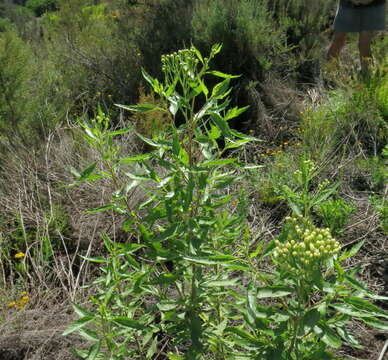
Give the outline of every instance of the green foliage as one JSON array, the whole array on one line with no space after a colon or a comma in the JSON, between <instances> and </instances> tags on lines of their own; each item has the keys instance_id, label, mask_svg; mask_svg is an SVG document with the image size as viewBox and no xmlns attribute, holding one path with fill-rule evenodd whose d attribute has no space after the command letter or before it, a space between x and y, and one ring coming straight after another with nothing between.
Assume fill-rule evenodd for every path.
<instances>
[{"instance_id":1,"label":"green foliage","mask_svg":"<svg viewBox=\"0 0 388 360\"><path fill-rule=\"evenodd\" d=\"M45 13L47 12L56 10L57 6L57 0L28 0L25 4L26 7L32 11L33 11L36 16L41 16Z\"/></svg>"},{"instance_id":2,"label":"green foliage","mask_svg":"<svg viewBox=\"0 0 388 360\"><path fill-rule=\"evenodd\" d=\"M279 237L265 247L261 242L255 251L250 249L250 235L246 225L246 206L243 194L224 191L225 186L239 185L242 166L236 159L222 157L226 149L238 149L253 139L231 129L227 121L246 109L229 108L230 83L233 76L209 69L209 62L221 49L215 45L207 59L194 47L161 57L164 80L160 81L143 71L144 77L161 100L161 104L117 105L126 110L147 113L164 111L172 121L164 131L150 138L136 134L154 150L145 154L125 156L114 139L132 129L110 130L109 118L100 110L95 120L82 124L86 140L99 154L99 160L80 172L73 169L76 179L72 186L88 181L109 181L114 189L110 203L94 209L90 213L113 211L123 216L122 228L131 234L132 242L120 243L102 234L107 256L85 259L100 265L101 275L93 284L96 290L87 307L73 306L79 318L65 330L64 335L77 331L93 344L86 351L77 351L82 359L151 359L162 352L170 359L261 359L306 360L336 359L331 349L338 349L344 344L361 347L347 327L350 320L357 319L369 325L386 330L388 313L374 305L369 299L386 299L373 294L355 278L355 271L346 273L340 263L357 253L363 243L341 253L341 246L328 229L318 229L308 217L313 207L320 205L336 190L325 183L318 185L315 192L310 188L317 171L312 161L302 159L300 169L294 175L297 189L284 188L283 196L297 215L286 219ZM145 195L138 203L128 202L136 190ZM257 264L265 259L272 263L263 274ZM211 88L208 84L208 77L220 80ZM181 115L185 121L178 127L174 120ZM238 205L234 211L228 211L236 199Z\"/></svg>"},{"instance_id":3,"label":"green foliage","mask_svg":"<svg viewBox=\"0 0 388 360\"><path fill-rule=\"evenodd\" d=\"M386 159L379 157L375 156L364 160L360 160L360 165L362 169L367 170L370 175L370 179L369 182L370 188L376 191L380 191L384 189L384 185L386 184L386 180L388 175L386 164Z\"/></svg>"},{"instance_id":4,"label":"green foliage","mask_svg":"<svg viewBox=\"0 0 388 360\"><path fill-rule=\"evenodd\" d=\"M384 196L373 195L370 199L373 205L376 212L378 213L380 221L380 227L384 234L388 234L388 207L387 198Z\"/></svg>"},{"instance_id":5,"label":"green foliage","mask_svg":"<svg viewBox=\"0 0 388 360\"><path fill-rule=\"evenodd\" d=\"M129 98L135 102L141 74L140 69L142 62L142 56L135 42L137 32L134 28L137 23L135 19L121 16L121 14L126 14L126 8L117 9L108 3L95 4L95 2L87 0L73 0L69 1L58 1L58 11L46 14L42 20L48 56L55 69L56 76L62 92L72 100L71 114L76 116L96 108L98 104L111 111L113 117L118 111L113 110L113 100L121 102Z\"/></svg>"},{"instance_id":6,"label":"green foliage","mask_svg":"<svg viewBox=\"0 0 388 360\"><path fill-rule=\"evenodd\" d=\"M266 1L262 0L258 1L247 0L241 1L202 0L195 4L192 21L193 31L195 42L207 48L213 43L218 42L223 43L225 49L222 64L224 68L246 74L248 70L252 73L258 73L269 70L274 65L278 65L286 61L288 48L285 44L285 33L281 27L276 26Z\"/></svg>"},{"instance_id":7,"label":"green foliage","mask_svg":"<svg viewBox=\"0 0 388 360\"><path fill-rule=\"evenodd\" d=\"M29 99L26 92L28 82L31 78L31 52L27 44L22 41L13 30L8 30L0 34L0 128L3 133L11 139L14 135L26 141L25 134L23 134L23 122L25 122L25 117L26 109Z\"/></svg>"},{"instance_id":8,"label":"green foliage","mask_svg":"<svg viewBox=\"0 0 388 360\"><path fill-rule=\"evenodd\" d=\"M151 112L157 110L166 112L171 120L167 132L156 134L152 139L136 134L155 150L146 154L121 158L120 148L115 145L114 137L130 130L109 131L108 118L101 113L92 123L84 125L86 139L100 154L102 167L99 171L95 163L77 175L76 183L104 178L110 180L115 189L111 203L91 211L91 213L112 210L126 216L122 228L140 239L139 243L117 244L104 237L105 245L110 255L107 259L89 259L93 262L106 264L102 271L98 294L92 298L94 313L84 313L64 334L83 328L89 323L91 327L80 334L96 342L83 357L95 352L106 358L152 358L161 345L160 338L166 336L170 339L169 349L183 349L187 359L198 359L210 349L223 356L223 345L219 335L225 330L224 301L228 295L228 288L236 283L226 274L234 269L244 269L230 247L240 236L245 228L245 215L243 203L231 214L223 208L239 194L226 194L221 189L236 182L235 170L242 166L234 159L223 159L224 150L238 148L252 139L231 129L227 121L246 109L228 108L229 85L233 76L210 70L209 62L220 50L221 46L214 46L209 57L205 59L195 47L162 57L164 81L160 82L143 71L146 80L160 97L163 105L144 104L132 106L118 105L122 108L137 112ZM145 201L131 207L127 198L137 187L146 195ZM221 80L209 90L204 80L211 76ZM177 128L173 119L182 115L186 122ZM201 100L203 104L197 111L193 105ZM221 146L218 142L222 137L225 143Z\"/></svg>"},{"instance_id":9,"label":"green foliage","mask_svg":"<svg viewBox=\"0 0 388 360\"><path fill-rule=\"evenodd\" d=\"M323 224L330 229L331 232L335 235L339 235L346 224L348 220L351 213L355 211L355 209L352 205L341 199L329 199L319 205L316 209L318 215L322 220Z\"/></svg>"},{"instance_id":10,"label":"green foliage","mask_svg":"<svg viewBox=\"0 0 388 360\"><path fill-rule=\"evenodd\" d=\"M36 144L55 126L60 118L64 116L68 105L65 93L61 98L57 95L61 92L57 85L58 78L49 61L43 59L45 54L41 54L39 73L37 69L37 63L34 58L33 50L28 43L19 37L13 28L4 32L0 32L0 123L1 137L6 137L8 141L6 147L13 150L21 144L28 146Z\"/></svg>"},{"instance_id":11,"label":"green foliage","mask_svg":"<svg viewBox=\"0 0 388 360\"><path fill-rule=\"evenodd\" d=\"M316 165L310 160L302 158L300 162L300 168L293 173L294 181L294 185L291 187L285 184L278 190L283 198L287 201L294 214L301 215L307 217L311 216L311 213L314 207L318 206L332 195L335 191L339 184L339 183L330 186L329 180L325 180L316 185L314 189L312 186L314 185L312 181L317 177L318 173Z\"/></svg>"},{"instance_id":12,"label":"green foliage","mask_svg":"<svg viewBox=\"0 0 388 360\"><path fill-rule=\"evenodd\" d=\"M346 273L339 262L356 254L363 243L355 245L351 250L340 253L340 247L337 241L331 237L329 229L318 229L307 219L300 216L286 218L281 234L269 247L273 249L271 258L277 268L270 274L264 277L258 274L258 278L264 283L264 287L259 281L252 281L248 288L245 302L239 307L244 314L244 325L226 328L240 348L233 352L234 358L301 360L336 359L335 354L329 349L338 349L344 344L354 347L360 347L356 339L349 331L347 325L351 319L355 318L369 325L385 328L388 314L371 303L367 298L373 299L382 298L371 293L354 276L354 272ZM258 255L256 250L251 257ZM268 249L261 256L268 254Z\"/></svg>"},{"instance_id":13,"label":"green foliage","mask_svg":"<svg viewBox=\"0 0 388 360\"><path fill-rule=\"evenodd\" d=\"M360 81L352 68L345 69L337 63L330 63L325 70L329 78L338 85L338 89L329 92L326 99L305 112L301 118L301 126L304 131L303 140L309 150L315 157L327 155L342 147L346 153L352 153L362 150L368 155L377 156L385 146L388 129L384 120L387 109L387 104L385 95L386 89L387 75L384 64L378 64L371 68L369 76Z\"/></svg>"}]
</instances>

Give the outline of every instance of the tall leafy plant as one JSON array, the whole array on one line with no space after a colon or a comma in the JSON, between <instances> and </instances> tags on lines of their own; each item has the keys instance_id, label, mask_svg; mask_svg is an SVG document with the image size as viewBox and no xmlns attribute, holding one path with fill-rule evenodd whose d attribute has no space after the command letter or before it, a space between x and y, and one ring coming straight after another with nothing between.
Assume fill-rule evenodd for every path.
<instances>
[{"instance_id":1,"label":"tall leafy plant","mask_svg":"<svg viewBox=\"0 0 388 360\"><path fill-rule=\"evenodd\" d=\"M88 260L101 264L102 276L97 282L97 293L92 299L92 310L74 307L80 318L69 327L65 334L78 330L84 337L95 342L87 352L78 352L85 358L148 359L169 349L169 359L199 359L210 350L221 359L226 359L222 335L228 321L228 306L224 300L228 295L228 287L237 284L227 273L244 268L233 254L232 244L241 236L245 228L245 211L243 205L239 205L234 213L228 211L225 205L242 196L225 192L225 187L233 185L237 180L236 172L242 167L237 158L223 158L225 151L239 148L253 139L230 128L227 122L243 112L246 108L230 108L228 96L231 92L230 83L234 76L211 70L209 62L222 48L216 44L208 57L203 57L195 47L162 57L163 82L153 78L143 70L144 77L161 99L164 106L148 104L133 106L117 105L123 109L137 112L166 111L171 121L166 131L151 139L136 134L154 150L145 154L123 157L114 138L130 130L109 131L109 120L101 111L95 120L83 125L86 140L100 153L99 164L93 163L81 173L73 171L77 178L74 184L101 179L110 181L115 188L110 203L90 211L94 213L112 210L124 215L123 229L132 235L132 243L116 243L104 235L104 242L109 254L106 258L92 258ZM145 199L133 205L129 200L132 192L140 189ZM206 84L208 76L220 79L210 90ZM184 122L179 126L175 125L178 118Z\"/></svg>"}]
</instances>

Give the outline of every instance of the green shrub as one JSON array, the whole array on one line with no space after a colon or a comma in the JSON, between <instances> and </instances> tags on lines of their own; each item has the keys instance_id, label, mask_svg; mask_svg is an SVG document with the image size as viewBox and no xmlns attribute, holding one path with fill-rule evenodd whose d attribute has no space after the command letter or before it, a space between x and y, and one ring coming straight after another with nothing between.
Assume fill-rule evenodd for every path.
<instances>
[{"instance_id":1,"label":"green shrub","mask_svg":"<svg viewBox=\"0 0 388 360\"><path fill-rule=\"evenodd\" d=\"M379 216L379 226L384 233L384 234L388 235L388 205L387 198L383 196L379 196L375 195L370 198L370 200Z\"/></svg>"},{"instance_id":2,"label":"green shrub","mask_svg":"<svg viewBox=\"0 0 388 360\"><path fill-rule=\"evenodd\" d=\"M25 143L27 143L27 136L25 132L25 125L28 121L29 115L27 110L31 100L28 91L28 83L32 77L31 69L32 57L32 53L28 45L19 38L15 31L10 30L0 33L0 127L2 134L8 137L11 146L15 140L14 135Z\"/></svg>"},{"instance_id":3,"label":"green shrub","mask_svg":"<svg viewBox=\"0 0 388 360\"><path fill-rule=\"evenodd\" d=\"M385 145L388 129L384 120L384 100L380 97L383 92L385 78L380 78L379 73L375 73L370 79L362 83L353 81L352 85L328 93L328 97L320 103L309 109L301 116L302 139L304 144L313 157L322 158L340 148L346 153L354 153L362 149L366 154L374 156L380 153Z\"/></svg>"},{"instance_id":4,"label":"green shrub","mask_svg":"<svg viewBox=\"0 0 388 360\"><path fill-rule=\"evenodd\" d=\"M318 205L316 209L318 216L322 219L323 225L329 228L331 232L335 235L339 235L342 231L348 220L351 213L355 211L355 209L352 205L341 199L330 199Z\"/></svg>"},{"instance_id":5,"label":"green shrub","mask_svg":"<svg viewBox=\"0 0 388 360\"><path fill-rule=\"evenodd\" d=\"M43 14L47 12L56 10L57 6L57 0L28 0L25 5L27 8L34 12L35 15L39 17L43 15Z\"/></svg>"},{"instance_id":6,"label":"green shrub","mask_svg":"<svg viewBox=\"0 0 388 360\"><path fill-rule=\"evenodd\" d=\"M224 47L224 55L221 60L222 68L247 75L256 74L260 76L264 71L268 71L273 65L286 60L285 52L288 50L285 44L285 35L282 28L277 27L267 6L267 1L262 0L258 1L248 0L241 1L201 0L194 7L192 20L193 34L196 43L205 48L209 48L213 42L221 42Z\"/></svg>"}]
</instances>

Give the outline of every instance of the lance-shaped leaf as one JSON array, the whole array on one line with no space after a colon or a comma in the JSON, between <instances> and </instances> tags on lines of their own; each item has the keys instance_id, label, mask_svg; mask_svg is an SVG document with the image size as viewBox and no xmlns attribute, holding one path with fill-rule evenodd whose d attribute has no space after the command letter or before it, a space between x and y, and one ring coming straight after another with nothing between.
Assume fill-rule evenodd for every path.
<instances>
[{"instance_id":1,"label":"lance-shaped leaf","mask_svg":"<svg viewBox=\"0 0 388 360\"><path fill-rule=\"evenodd\" d=\"M165 110L156 105L152 104L131 105L114 104L118 107L127 110L135 112L146 112L158 110L163 111Z\"/></svg>"},{"instance_id":2,"label":"lance-shaped leaf","mask_svg":"<svg viewBox=\"0 0 388 360\"><path fill-rule=\"evenodd\" d=\"M123 316L118 316L120 317L115 317L112 319L114 323L115 323L123 327L135 329L140 329L138 330L144 329L144 324L143 326L140 322L130 318Z\"/></svg>"},{"instance_id":3,"label":"lance-shaped leaf","mask_svg":"<svg viewBox=\"0 0 388 360\"><path fill-rule=\"evenodd\" d=\"M257 298L261 299L264 298L272 298L283 297L289 295L293 293L293 289L287 286L279 285L272 285L274 286L270 286L258 288L257 293Z\"/></svg>"},{"instance_id":4,"label":"lance-shaped leaf","mask_svg":"<svg viewBox=\"0 0 388 360\"><path fill-rule=\"evenodd\" d=\"M71 333L80 329L85 326L89 323L93 321L96 318L93 316L85 316L81 318L72 323L62 334L64 336L65 336Z\"/></svg>"}]
</instances>

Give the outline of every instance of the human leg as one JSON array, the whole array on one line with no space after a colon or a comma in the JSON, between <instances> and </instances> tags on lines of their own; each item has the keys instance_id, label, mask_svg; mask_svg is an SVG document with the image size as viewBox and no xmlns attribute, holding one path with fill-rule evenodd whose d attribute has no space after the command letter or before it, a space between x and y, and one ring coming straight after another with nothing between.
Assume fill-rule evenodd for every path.
<instances>
[{"instance_id":1,"label":"human leg","mask_svg":"<svg viewBox=\"0 0 388 360\"><path fill-rule=\"evenodd\" d=\"M330 60L334 58L338 58L339 55L346 42L346 32L335 32L334 35L333 39L327 53L327 59Z\"/></svg>"},{"instance_id":2,"label":"human leg","mask_svg":"<svg viewBox=\"0 0 388 360\"><path fill-rule=\"evenodd\" d=\"M373 60L371 48L371 44L374 33L373 31L361 31L359 34L359 49L361 66L361 70L362 74L367 74L369 68L370 62L371 64Z\"/></svg>"}]
</instances>

